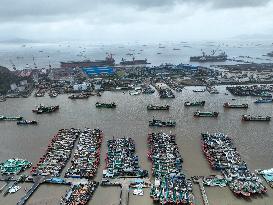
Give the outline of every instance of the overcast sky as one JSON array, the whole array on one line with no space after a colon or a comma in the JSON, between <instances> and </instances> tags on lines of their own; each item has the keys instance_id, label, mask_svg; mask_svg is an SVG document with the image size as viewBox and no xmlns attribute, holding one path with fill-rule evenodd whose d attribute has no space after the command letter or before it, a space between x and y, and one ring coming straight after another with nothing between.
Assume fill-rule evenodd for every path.
<instances>
[{"instance_id":1,"label":"overcast sky","mask_svg":"<svg viewBox=\"0 0 273 205\"><path fill-rule=\"evenodd\" d=\"M1 39L23 38L43 41L54 40L73 40L78 39L87 40L95 42L110 42L143 41L147 42L166 41L201 40L226 39L234 36L263 34L268 36L273 35L273 0L103 0L1 0L0 9L0 35Z\"/></svg>"}]
</instances>

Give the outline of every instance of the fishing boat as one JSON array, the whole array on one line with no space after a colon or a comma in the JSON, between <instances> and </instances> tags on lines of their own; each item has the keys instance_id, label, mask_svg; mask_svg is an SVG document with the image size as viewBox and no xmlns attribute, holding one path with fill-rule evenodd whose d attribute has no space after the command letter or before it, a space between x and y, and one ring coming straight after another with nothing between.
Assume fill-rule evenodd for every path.
<instances>
[{"instance_id":1,"label":"fishing boat","mask_svg":"<svg viewBox=\"0 0 273 205\"><path fill-rule=\"evenodd\" d=\"M129 94L132 95L140 95L141 94L141 90L136 90L134 91L129 91Z\"/></svg>"},{"instance_id":2,"label":"fishing boat","mask_svg":"<svg viewBox=\"0 0 273 205\"><path fill-rule=\"evenodd\" d=\"M147 110L169 110L170 105L169 107L169 105L165 105L159 106L161 105L154 105L150 104L147 106Z\"/></svg>"},{"instance_id":3,"label":"fishing boat","mask_svg":"<svg viewBox=\"0 0 273 205\"><path fill-rule=\"evenodd\" d=\"M96 108L116 108L117 105L113 102L111 103L100 103L98 102L95 104Z\"/></svg>"},{"instance_id":4,"label":"fishing boat","mask_svg":"<svg viewBox=\"0 0 273 205\"><path fill-rule=\"evenodd\" d=\"M70 99L85 99L89 98L89 95L82 93L80 94L78 94L74 95L74 94L68 97Z\"/></svg>"},{"instance_id":5,"label":"fishing boat","mask_svg":"<svg viewBox=\"0 0 273 205\"><path fill-rule=\"evenodd\" d=\"M149 121L149 126L162 127L174 127L176 126L176 122L172 120L164 121L154 119L151 121Z\"/></svg>"},{"instance_id":6,"label":"fishing boat","mask_svg":"<svg viewBox=\"0 0 273 205\"><path fill-rule=\"evenodd\" d=\"M186 107L193 106L204 106L205 105L205 101L201 101L191 102L188 101L184 103L184 106L188 106Z\"/></svg>"},{"instance_id":7,"label":"fishing boat","mask_svg":"<svg viewBox=\"0 0 273 205\"><path fill-rule=\"evenodd\" d=\"M49 92L49 96L52 98L54 98L58 96L58 92L54 91L50 91L52 92Z\"/></svg>"},{"instance_id":8,"label":"fishing boat","mask_svg":"<svg viewBox=\"0 0 273 205\"><path fill-rule=\"evenodd\" d=\"M17 122L17 125L37 125L38 123L38 122L34 120L30 121L26 120L21 120Z\"/></svg>"},{"instance_id":9,"label":"fishing boat","mask_svg":"<svg viewBox=\"0 0 273 205\"><path fill-rule=\"evenodd\" d=\"M175 98L175 96L171 89L160 89L159 92L160 98Z\"/></svg>"},{"instance_id":10,"label":"fishing boat","mask_svg":"<svg viewBox=\"0 0 273 205\"><path fill-rule=\"evenodd\" d=\"M194 89L193 92L205 92L205 89Z\"/></svg>"},{"instance_id":11,"label":"fishing boat","mask_svg":"<svg viewBox=\"0 0 273 205\"><path fill-rule=\"evenodd\" d=\"M195 117L218 117L219 113L220 112L206 112L196 111L194 114Z\"/></svg>"},{"instance_id":12,"label":"fishing boat","mask_svg":"<svg viewBox=\"0 0 273 205\"><path fill-rule=\"evenodd\" d=\"M6 101L6 98L4 96L0 96L0 102L2 102Z\"/></svg>"},{"instance_id":13,"label":"fishing boat","mask_svg":"<svg viewBox=\"0 0 273 205\"><path fill-rule=\"evenodd\" d=\"M232 104L227 102L225 103L224 103L223 107L226 108L242 108L247 109L248 108L248 104Z\"/></svg>"},{"instance_id":14,"label":"fishing boat","mask_svg":"<svg viewBox=\"0 0 273 205\"><path fill-rule=\"evenodd\" d=\"M270 121L271 119L271 117L269 116L256 116L246 115L242 115L242 120L245 121Z\"/></svg>"},{"instance_id":15,"label":"fishing boat","mask_svg":"<svg viewBox=\"0 0 273 205\"><path fill-rule=\"evenodd\" d=\"M12 117L0 116L0 121L16 121L23 120L23 117L19 116L15 117Z\"/></svg>"},{"instance_id":16,"label":"fishing boat","mask_svg":"<svg viewBox=\"0 0 273 205\"><path fill-rule=\"evenodd\" d=\"M257 100L253 103L272 103L273 101L273 99L271 98L258 98L260 99L255 99Z\"/></svg>"},{"instance_id":17,"label":"fishing boat","mask_svg":"<svg viewBox=\"0 0 273 205\"><path fill-rule=\"evenodd\" d=\"M217 87L211 86L207 86L206 88L209 93L212 94L219 94L219 91L215 88Z\"/></svg>"},{"instance_id":18,"label":"fishing boat","mask_svg":"<svg viewBox=\"0 0 273 205\"><path fill-rule=\"evenodd\" d=\"M40 105L35 108L37 109L31 110L35 113L40 114L47 113L51 113L56 111L59 110L59 105L53 106L45 106L40 104Z\"/></svg>"}]
</instances>

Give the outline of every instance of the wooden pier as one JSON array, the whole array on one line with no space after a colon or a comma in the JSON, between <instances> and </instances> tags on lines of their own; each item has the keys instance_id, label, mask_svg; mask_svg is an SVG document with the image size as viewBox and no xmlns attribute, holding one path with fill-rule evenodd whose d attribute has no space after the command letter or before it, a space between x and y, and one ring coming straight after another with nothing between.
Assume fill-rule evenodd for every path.
<instances>
[{"instance_id":1,"label":"wooden pier","mask_svg":"<svg viewBox=\"0 0 273 205\"><path fill-rule=\"evenodd\" d=\"M120 198L120 202L119 205L129 205L129 188L133 186L133 184L137 183L139 181L143 181L144 186L143 187L143 188L147 188L150 187L151 183L149 178L134 178L128 177L130 178L124 177L120 178L108 179L102 179L102 181L101 185L104 186L120 186L121 188Z\"/></svg>"},{"instance_id":2,"label":"wooden pier","mask_svg":"<svg viewBox=\"0 0 273 205\"><path fill-rule=\"evenodd\" d=\"M196 181L199 185L199 186L201 193L203 201L203 204L205 205L209 205L208 197L207 196L203 182L203 178L202 177L197 180Z\"/></svg>"}]
</instances>

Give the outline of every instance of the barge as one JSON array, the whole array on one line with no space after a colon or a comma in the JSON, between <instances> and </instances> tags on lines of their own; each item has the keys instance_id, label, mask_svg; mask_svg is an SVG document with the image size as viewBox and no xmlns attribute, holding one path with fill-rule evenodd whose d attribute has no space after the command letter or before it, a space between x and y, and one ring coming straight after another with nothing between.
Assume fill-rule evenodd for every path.
<instances>
[{"instance_id":1,"label":"barge","mask_svg":"<svg viewBox=\"0 0 273 205\"><path fill-rule=\"evenodd\" d=\"M221 53L217 55L214 55L215 53L214 51L213 55L207 55L205 52L202 52L202 56L194 56L190 57L190 61L193 62L198 62L202 63L207 62L223 62L227 60L227 54L224 52Z\"/></svg>"},{"instance_id":2,"label":"barge","mask_svg":"<svg viewBox=\"0 0 273 205\"><path fill-rule=\"evenodd\" d=\"M117 106L114 102L110 103L100 103L98 102L95 104L96 108L116 108Z\"/></svg>"},{"instance_id":3,"label":"barge","mask_svg":"<svg viewBox=\"0 0 273 205\"><path fill-rule=\"evenodd\" d=\"M0 116L0 121L18 121L23 120L23 117L20 116L14 117Z\"/></svg>"},{"instance_id":4,"label":"barge","mask_svg":"<svg viewBox=\"0 0 273 205\"><path fill-rule=\"evenodd\" d=\"M191 102L188 101L184 103L184 106L188 107L193 106L204 106L205 105L205 101L201 101Z\"/></svg>"},{"instance_id":5,"label":"barge","mask_svg":"<svg viewBox=\"0 0 273 205\"><path fill-rule=\"evenodd\" d=\"M227 102L225 103L224 103L223 107L226 108L238 108L241 109L239 108L247 109L248 108L248 104L232 104Z\"/></svg>"},{"instance_id":6,"label":"barge","mask_svg":"<svg viewBox=\"0 0 273 205\"><path fill-rule=\"evenodd\" d=\"M271 117L269 116L256 116L246 115L242 115L242 121L270 121L271 119Z\"/></svg>"},{"instance_id":7,"label":"barge","mask_svg":"<svg viewBox=\"0 0 273 205\"><path fill-rule=\"evenodd\" d=\"M154 105L150 104L147 106L147 110L169 110L170 106L168 105L160 105L162 106L158 105Z\"/></svg>"},{"instance_id":8,"label":"barge","mask_svg":"<svg viewBox=\"0 0 273 205\"><path fill-rule=\"evenodd\" d=\"M163 121L154 119L151 121L149 121L149 126L152 127L174 127L176 126L176 122L173 120Z\"/></svg>"},{"instance_id":9,"label":"barge","mask_svg":"<svg viewBox=\"0 0 273 205\"><path fill-rule=\"evenodd\" d=\"M34 120L28 121L30 120L21 120L17 122L17 125L37 125L38 123L38 122Z\"/></svg>"},{"instance_id":10,"label":"barge","mask_svg":"<svg viewBox=\"0 0 273 205\"><path fill-rule=\"evenodd\" d=\"M219 114L219 112L205 112L197 111L194 113L194 117L213 117L217 118Z\"/></svg>"},{"instance_id":11,"label":"barge","mask_svg":"<svg viewBox=\"0 0 273 205\"><path fill-rule=\"evenodd\" d=\"M34 110L31 111L38 114L50 113L55 112L58 110L59 110L59 105L53 106L46 106L39 104L41 105L37 106Z\"/></svg>"}]
</instances>

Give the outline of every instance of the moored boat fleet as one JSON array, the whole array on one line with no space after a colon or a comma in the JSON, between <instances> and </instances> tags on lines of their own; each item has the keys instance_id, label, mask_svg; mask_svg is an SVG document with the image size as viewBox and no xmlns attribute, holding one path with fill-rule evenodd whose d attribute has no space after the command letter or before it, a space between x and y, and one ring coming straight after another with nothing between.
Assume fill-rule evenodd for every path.
<instances>
[{"instance_id":1,"label":"moored boat fleet","mask_svg":"<svg viewBox=\"0 0 273 205\"><path fill-rule=\"evenodd\" d=\"M89 128L85 128L80 134L78 138L79 138L76 148L75 152L72 158L71 165L65 174L65 177L76 178L91 178L95 175L100 162L100 149L102 141L103 136L102 131L97 129L92 130Z\"/></svg>"},{"instance_id":2,"label":"moored boat fleet","mask_svg":"<svg viewBox=\"0 0 273 205\"><path fill-rule=\"evenodd\" d=\"M266 187L262 183L261 179L249 170L245 162L241 158L232 141L229 137L221 133L210 134L202 134L202 148L205 155L212 169L220 171L227 181L228 185L233 193L237 195L248 197L255 194L261 195L267 192Z\"/></svg>"},{"instance_id":3,"label":"moored boat fleet","mask_svg":"<svg viewBox=\"0 0 273 205\"><path fill-rule=\"evenodd\" d=\"M86 205L92 197L99 184L98 182L90 181L86 182L88 183L81 184L83 183L72 185L71 184L71 188L67 191L66 190L66 195L61 200L60 205Z\"/></svg>"},{"instance_id":4,"label":"moored boat fleet","mask_svg":"<svg viewBox=\"0 0 273 205\"><path fill-rule=\"evenodd\" d=\"M32 167L31 173L34 175L51 176L55 177L59 177L63 169L66 165L71 156L72 151L74 147L74 145L77 139L81 132L79 129L75 129L71 128L72 129L62 129L53 137L46 150L44 155L42 156L36 166Z\"/></svg>"},{"instance_id":5,"label":"moored boat fleet","mask_svg":"<svg viewBox=\"0 0 273 205\"><path fill-rule=\"evenodd\" d=\"M192 191L192 184L190 179L187 179L185 175L182 170L182 166L183 160L179 152L177 145L175 141L175 135L170 135L163 133L153 133L148 135L148 143L149 147L148 156L152 163L152 173L155 178L154 182L151 188L150 195L153 200L160 203L165 205L170 204L181 204L194 205L194 197Z\"/></svg>"},{"instance_id":6,"label":"moored boat fleet","mask_svg":"<svg viewBox=\"0 0 273 205\"><path fill-rule=\"evenodd\" d=\"M103 177L108 178L124 177L128 176L135 177L140 177L140 178L149 176L147 171L140 168L138 156L135 155L135 144L133 139L124 137L122 138L114 138L107 141L107 148L108 146L107 154L105 159L106 163L106 168L103 172Z\"/></svg>"}]
</instances>

